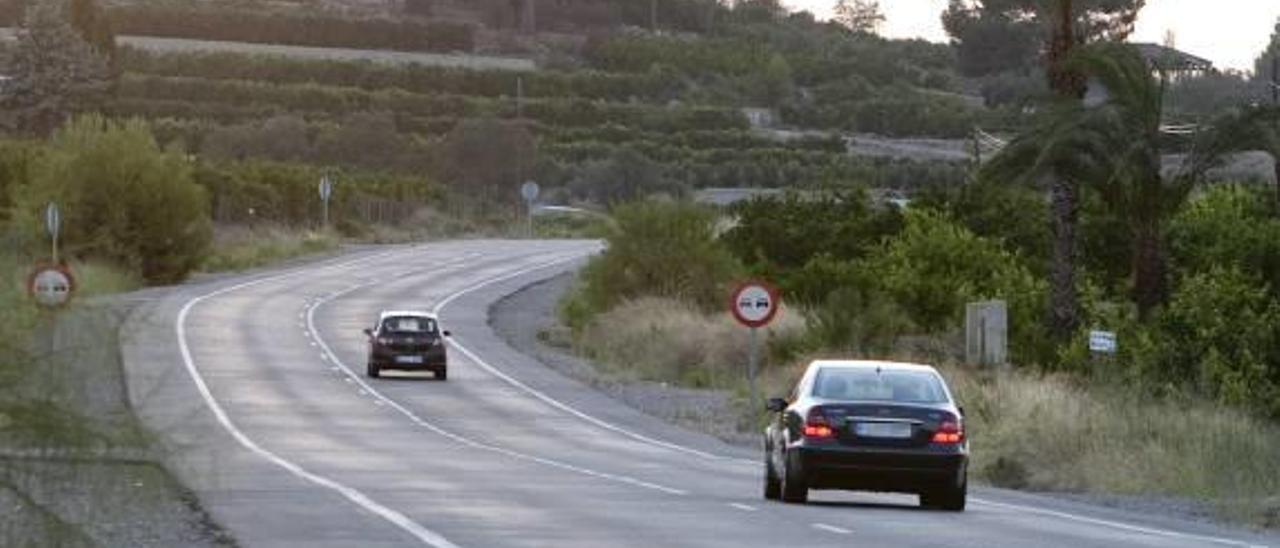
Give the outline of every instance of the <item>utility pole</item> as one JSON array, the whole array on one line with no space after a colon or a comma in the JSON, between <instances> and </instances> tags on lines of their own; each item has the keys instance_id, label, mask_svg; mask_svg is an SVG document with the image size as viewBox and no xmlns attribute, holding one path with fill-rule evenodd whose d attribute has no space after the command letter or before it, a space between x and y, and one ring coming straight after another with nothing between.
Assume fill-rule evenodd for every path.
<instances>
[{"instance_id":1,"label":"utility pole","mask_svg":"<svg viewBox=\"0 0 1280 548\"><path fill-rule=\"evenodd\" d=\"M651 31L656 34L658 30L658 0L651 0L650 21L651 27Z\"/></svg>"},{"instance_id":2,"label":"utility pole","mask_svg":"<svg viewBox=\"0 0 1280 548\"><path fill-rule=\"evenodd\" d=\"M1271 64L1271 80L1270 85L1271 89L1273 109L1280 108L1280 50L1272 55ZM1273 159L1273 169L1276 179L1276 184L1273 208L1275 216L1280 217L1280 155L1280 151L1272 151Z\"/></svg>"}]
</instances>

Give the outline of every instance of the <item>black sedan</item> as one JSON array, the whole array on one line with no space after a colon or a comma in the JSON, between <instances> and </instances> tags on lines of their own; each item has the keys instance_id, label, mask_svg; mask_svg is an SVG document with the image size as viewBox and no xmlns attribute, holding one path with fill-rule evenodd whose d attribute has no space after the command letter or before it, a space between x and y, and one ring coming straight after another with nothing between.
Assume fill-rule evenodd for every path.
<instances>
[{"instance_id":1,"label":"black sedan","mask_svg":"<svg viewBox=\"0 0 1280 548\"><path fill-rule=\"evenodd\" d=\"M777 414L765 432L764 497L797 503L805 502L811 489L839 489L918 494L923 507L963 512L966 503L968 452L962 410L956 405L945 382L934 368L922 365L866 361L818 361L811 364L788 398L769 400L769 410Z\"/></svg>"},{"instance_id":2,"label":"black sedan","mask_svg":"<svg viewBox=\"0 0 1280 548\"><path fill-rule=\"evenodd\" d=\"M448 331L441 331L436 316L423 312L401 311L389 311L381 314L374 328L363 330L369 339L369 353L367 365L367 376L377 379L383 370L432 371L438 380L447 380L447 352L443 338L451 336Z\"/></svg>"}]
</instances>

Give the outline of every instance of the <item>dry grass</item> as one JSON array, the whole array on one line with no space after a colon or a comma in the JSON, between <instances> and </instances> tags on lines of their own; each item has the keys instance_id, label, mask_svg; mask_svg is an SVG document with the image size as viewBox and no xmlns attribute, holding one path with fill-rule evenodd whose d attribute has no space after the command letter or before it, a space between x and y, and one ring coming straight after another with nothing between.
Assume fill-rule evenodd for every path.
<instances>
[{"instance_id":1,"label":"dry grass","mask_svg":"<svg viewBox=\"0 0 1280 548\"><path fill-rule=\"evenodd\" d=\"M624 379L661 381L702 388L737 388L744 377L748 358L749 332L726 315L708 316L680 302L667 299L647 298L624 304L596 317L578 337L577 344L578 349L606 367L611 374ZM774 324L762 332L761 343L762 351L767 340L803 329L803 321L796 315L784 310Z\"/></svg>"},{"instance_id":2,"label":"dry grass","mask_svg":"<svg viewBox=\"0 0 1280 548\"><path fill-rule=\"evenodd\" d=\"M333 232L289 229L274 227L262 227L256 228L223 226L217 229L213 246L202 266L202 271L211 272L245 270L300 256L335 251L340 245L340 240Z\"/></svg>"},{"instance_id":3,"label":"dry grass","mask_svg":"<svg viewBox=\"0 0 1280 548\"><path fill-rule=\"evenodd\" d=\"M1142 396L1138 391L1077 381L1071 378L1019 371L995 373L953 364L956 341L911 339L885 358L938 364L965 408L972 441L974 478L986 483L1016 489L1184 497L1210 502L1231 520L1266 527L1280 527L1280 425L1202 401L1161 401ZM655 298L630 302L596 318L577 339L578 350L597 361L611 376L733 390L745 404L746 331L723 315L708 316L679 303ZM814 352L786 364L767 364L759 379L763 396L784 396L812 359L862 357L840 352ZM788 313L770 330L769 337L776 342L803 332L805 323L798 313ZM744 404L738 427L753 432L758 418Z\"/></svg>"}]
</instances>

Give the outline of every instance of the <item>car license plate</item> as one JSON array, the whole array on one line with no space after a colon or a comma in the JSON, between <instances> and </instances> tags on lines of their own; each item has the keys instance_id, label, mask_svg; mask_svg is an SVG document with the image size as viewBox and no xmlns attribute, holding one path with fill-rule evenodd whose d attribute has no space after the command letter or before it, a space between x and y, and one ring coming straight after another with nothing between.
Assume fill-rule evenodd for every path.
<instances>
[{"instance_id":1,"label":"car license plate","mask_svg":"<svg viewBox=\"0 0 1280 548\"><path fill-rule=\"evenodd\" d=\"M396 363L401 364L423 364L423 356L398 356L396 359Z\"/></svg>"},{"instance_id":2,"label":"car license plate","mask_svg":"<svg viewBox=\"0 0 1280 548\"><path fill-rule=\"evenodd\" d=\"M887 422L885 423L855 423L855 434L862 437L899 439L907 439L912 437L912 425L908 423Z\"/></svg>"}]
</instances>

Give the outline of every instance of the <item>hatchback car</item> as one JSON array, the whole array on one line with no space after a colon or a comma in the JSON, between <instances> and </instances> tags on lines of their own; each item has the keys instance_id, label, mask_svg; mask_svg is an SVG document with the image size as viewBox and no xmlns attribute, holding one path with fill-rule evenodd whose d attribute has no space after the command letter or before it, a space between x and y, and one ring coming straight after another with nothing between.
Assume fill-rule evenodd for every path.
<instances>
[{"instance_id":1,"label":"hatchback car","mask_svg":"<svg viewBox=\"0 0 1280 548\"><path fill-rule=\"evenodd\" d=\"M374 328L363 330L369 339L369 350L367 366L367 376L378 379L384 370L431 371L438 380L447 380L447 354L444 338L451 336L450 332L441 330L437 318L430 313L407 311L390 311L381 313Z\"/></svg>"},{"instance_id":2,"label":"hatchback car","mask_svg":"<svg viewBox=\"0 0 1280 548\"><path fill-rule=\"evenodd\" d=\"M767 408L776 415L765 433L764 497L797 503L805 502L811 489L839 489L918 494L921 506L960 512L965 508L967 489L968 441L965 435L962 409L956 404L944 379L932 366L872 361L819 361L811 363L788 399L771 399Z\"/></svg>"}]
</instances>

